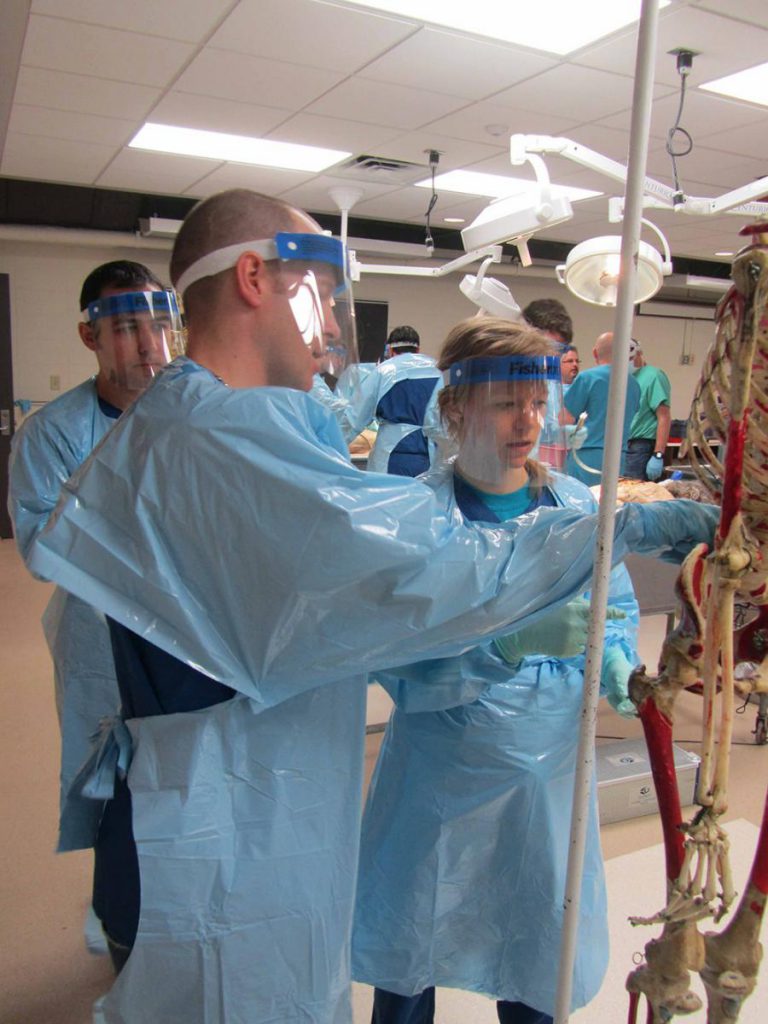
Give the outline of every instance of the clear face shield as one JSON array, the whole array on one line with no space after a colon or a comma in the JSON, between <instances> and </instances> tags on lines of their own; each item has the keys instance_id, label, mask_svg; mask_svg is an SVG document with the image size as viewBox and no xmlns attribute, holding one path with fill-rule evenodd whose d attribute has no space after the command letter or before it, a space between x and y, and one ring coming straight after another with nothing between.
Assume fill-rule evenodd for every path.
<instances>
[{"instance_id":1,"label":"clear face shield","mask_svg":"<svg viewBox=\"0 0 768 1024\"><path fill-rule=\"evenodd\" d=\"M480 489L495 490L516 489L519 484L520 471L528 458L537 458L542 446L542 439L551 415L558 428L561 396L559 359L553 356L514 355L471 358L453 364L446 373L445 405L441 405L443 418L458 447L457 470Z\"/></svg>"},{"instance_id":2,"label":"clear face shield","mask_svg":"<svg viewBox=\"0 0 768 1024\"><path fill-rule=\"evenodd\" d=\"M128 392L140 392L147 386L159 370L184 350L184 336L181 319L174 292L170 290L148 290L144 291L125 291L103 296L91 303L83 312L85 321L91 326L100 372L106 375L111 383Z\"/></svg>"},{"instance_id":3,"label":"clear face shield","mask_svg":"<svg viewBox=\"0 0 768 1024\"><path fill-rule=\"evenodd\" d=\"M346 249L341 240L320 233L278 232L273 239L258 239L236 244L208 254L190 266L176 283L180 294L197 281L235 266L242 253L255 252L275 268L280 280L280 289L286 295L299 334L317 362L318 372L338 377L345 368L358 362L354 309Z\"/></svg>"}]
</instances>

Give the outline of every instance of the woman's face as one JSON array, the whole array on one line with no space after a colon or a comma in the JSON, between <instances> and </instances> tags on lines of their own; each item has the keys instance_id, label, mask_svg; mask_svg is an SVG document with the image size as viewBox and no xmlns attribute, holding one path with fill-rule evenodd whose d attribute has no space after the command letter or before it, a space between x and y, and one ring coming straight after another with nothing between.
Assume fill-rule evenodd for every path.
<instances>
[{"instance_id":1,"label":"woman's face","mask_svg":"<svg viewBox=\"0 0 768 1024\"><path fill-rule=\"evenodd\" d=\"M470 386L458 428L459 464L476 479L496 484L511 470L522 469L538 439L547 406L547 389L546 382L495 382Z\"/></svg>"}]
</instances>

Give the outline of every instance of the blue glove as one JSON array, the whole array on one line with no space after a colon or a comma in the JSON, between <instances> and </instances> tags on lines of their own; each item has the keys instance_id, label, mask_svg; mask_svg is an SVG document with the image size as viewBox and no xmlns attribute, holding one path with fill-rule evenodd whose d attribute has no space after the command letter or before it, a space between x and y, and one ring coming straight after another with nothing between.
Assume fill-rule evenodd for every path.
<instances>
[{"instance_id":1,"label":"blue glove","mask_svg":"<svg viewBox=\"0 0 768 1024\"><path fill-rule=\"evenodd\" d=\"M569 450L577 450L582 447L587 437L587 427L577 424L568 424L564 426L566 446Z\"/></svg>"},{"instance_id":2,"label":"blue glove","mask_svg":"<svg viewBox=\"0 0 768 1024\"><path fill-rule=\"evenodd\" d=\"M577 598L542 617L531 625L497 639L494 642L498 652L508 664L517 665L526 655L541 655L560 658L576 657L584 652L586 645L591 603L583 598ZM620 609L608 607L606 614L607 619L624 619L626 614Z\"/></svg>"},{"instance_id":3,"label":"blue glove","mask_svg":"<svg viewBox=\"0 0 768 1024\"><path fill-rule=\"evenodd\" d=\"M645 474L649 481L655 481L660 479L664 468L663 458L661 456L654 454L649 459L645 468Z\"/></svg>"},{"instance_id":4,"label":"blue glove","mask_svg":"<svg viewBox=\"0 0 768 1024\"><path fill-rule=\"evenodd\" d=\"M603 657L601 676L601 684L610 705L620 716L627 718L633 718L638 715L634 704L628 696L628 686L629 678L633 668L621 650L617 648L608 648Z\"/></svg>"}]
</instances>

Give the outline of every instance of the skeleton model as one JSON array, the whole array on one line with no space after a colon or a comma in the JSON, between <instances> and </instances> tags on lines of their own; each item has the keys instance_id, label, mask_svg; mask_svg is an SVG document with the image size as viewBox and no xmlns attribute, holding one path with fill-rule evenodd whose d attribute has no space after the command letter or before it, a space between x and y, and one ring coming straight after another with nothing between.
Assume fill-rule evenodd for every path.
<instances>
[{"instance_id":1,"label":"skeleton model","mask_svg":"<svg viewBox=\"0 0 768 1024\"><path fill-rule=\"evenodd\" d=\"M736 694L768 693L768 353L768 248L758 226L741 233L753 233L753 243L737 254L732 271L733 284L716 311L716 338L706 360L691 409L687 440L691 464L698 478L721 504L721 516L712 553L702 544L691 552L683 566L676 590L682 606L680 624L664 641L657 678L636 671L630 683L630 694L638 709L649 750L662 821L666 860L667 906L652 917L632 920L636 924L663 924L662 933L645 946L645 963L629 975L630 1023L635 1020L640 994L648 1000L648 1024L663 1024L675 1015L698 1011L702 1000L690 989L690 971L699 971L708 997L707 1024L736 1022L743 1002L754 989L761 955L759 931L768 893L768 794L753 867L740 902L721 932L699 932L697 922L710 917L716 924L727 912L735 897L729 864L728 840L719 822L726 811L730 746ZM673 706L679 691L697 689L703 696L702 760L695 801L701 807L690 823L683 823L674 765L672 742ZM714 437L725 443L725 462L720 461L709 441Z\"/></svg>"}]
</instances>

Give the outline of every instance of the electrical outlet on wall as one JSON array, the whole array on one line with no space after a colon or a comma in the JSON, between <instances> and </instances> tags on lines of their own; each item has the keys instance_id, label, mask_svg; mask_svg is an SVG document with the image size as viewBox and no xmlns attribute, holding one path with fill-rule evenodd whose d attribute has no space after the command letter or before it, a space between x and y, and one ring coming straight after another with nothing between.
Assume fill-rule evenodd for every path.
<instances>
[{"instance_id":1,"label":"electrical outlet on wall","mask_svg":"<svg viewBox=\"0 0 768 1024\"><path fill-rule=\"evenodd\" d=\"M693 360L693 356L689 354L683 353L680 357L680 365L688 365L692 364Z\"/></svg>"},{"instance_id":2,"label":"electrical outlet on wall","mask_svg":"<svg viewBox=\"0 0 768 1024\"><path fill-rule=\"evenodd\" d=\"M51 391L59 391L61 387L60 380L60 376L56 374L52 374L49 378L49 387Z\"/></svg>"}]
</instances>

